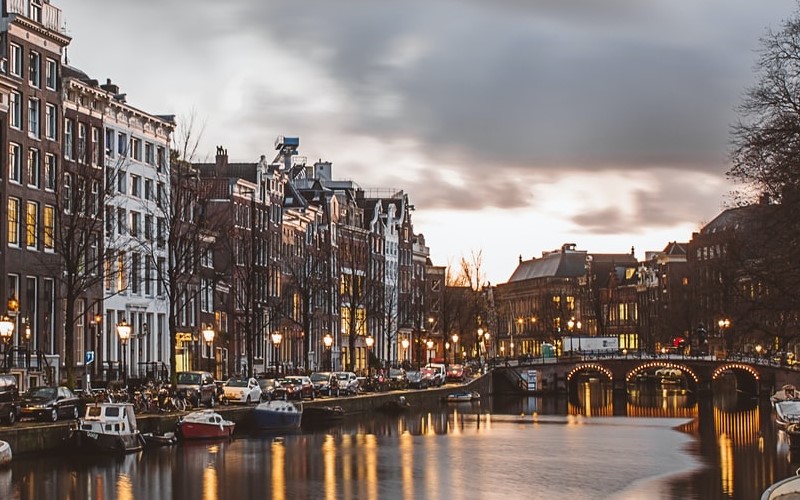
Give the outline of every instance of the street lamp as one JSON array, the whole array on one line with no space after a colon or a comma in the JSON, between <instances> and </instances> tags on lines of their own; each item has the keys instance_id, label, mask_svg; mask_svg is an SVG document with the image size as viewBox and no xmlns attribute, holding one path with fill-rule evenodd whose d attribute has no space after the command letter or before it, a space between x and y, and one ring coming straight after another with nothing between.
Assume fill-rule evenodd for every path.
<instances>
[{"instance_id":1,"label":"street lamp","mask_svg":"<svg viewBox=\"0 0 800 500\"><path fill-rule=\"evenodd\" d=\"M332 371L332 352L333 338L330 333L326 333L323 338L323 341L327 355L326 354L327 360L327 371Z\"/></svg>"},{"instance_id":2,"label":"street lamp","mask_svg":"<svg viewBox=\"0 0 800 500\"><path fill-rule=\"evenodd\" d=\"M403 360L407 362L408 349L409 345L409 341L406 337L402 339L401 344L403 348Z\"/></svg>"},{"instance_id":3,"label":"street lamp","mask_svg":"<svg viewBox=\"0 0 800 500\"><path fill-rule=\"evenodd\" d=\"M454 333L451 338L452 342L453 358L454 365L457 361L457 343L459 338L457 334L455 333Z\"/></svg>"},{"instance_id":4,"label":"street lamp","mask_svg":"<svg viewBox=\"0 0 800 500\"><path fill-rule=\"evenodd\" d=\"M375 339L372 335L368 335L365 339L365 341L367 348L367 363L368 375L371 375L371 354Z\"/></svg>"},{"instance_id":5,"label":"street lamp","mask_svg":"<svg viewBox=\"0 0 800 500\"><path fill-rule=\"evenodd\" d=\"M209 372L215 373L213 365L214 357L213 347L213 343L215 336L215 331L212 325L208 324L203 327L202 331L202 335L205 342L207 346L207 350L210 351L209 356Z\"/></svg>"},{"instance_id":6,"label":"street lamp","mask_svg":"<svg viewBox=\"0 0 800 500\"><path fill-rule=\"evenodd\" d=\"M428 351L428 364L432 363L432 350L434 346L434 342L433 340L429 338L426 343L426 344Z\"/></svg>"},{"instance_id":7,"label":"street lamp","mask_svg":"<svg viewBox=\"0 0 800 500\"><path fill-rule=\"evenodd\" d=\"M122 364L123 378L125 386L127 389L128 381L126 361L127 352L126 354L128 340L130 339L132 329L131 325L124 320L123 320L116 325L117 333L122 346Z\"/></svg>"},{"instance_id":8,"label":"street lamp","mask_svg":"<svg viewBox=\"0 0 800 500\"><path fill-rule=\"evenodd\" d=\"M718 325L721 337L723 337L723 341L725 346L726 352L726 357L730 357L730 340L728 335L726 335L726 330L730 327L732 323L730 319L726 318L723 318L718 321Z\"/></svg>"},{"instance_id":9,"label":"street lamp","mask_svg":"<svg viewBox=\"0 0 800 500\"><path fill-rule=\"evenodd\" d=\"M271 334L271 340L274 347L274 358L273 360L275 364L275 369L276 375L279 371L279 365L280 345L281 344L283 335L278 331L276 331ZM332 337L331 340L332 343Z\"/></svg>"}]
</instances>

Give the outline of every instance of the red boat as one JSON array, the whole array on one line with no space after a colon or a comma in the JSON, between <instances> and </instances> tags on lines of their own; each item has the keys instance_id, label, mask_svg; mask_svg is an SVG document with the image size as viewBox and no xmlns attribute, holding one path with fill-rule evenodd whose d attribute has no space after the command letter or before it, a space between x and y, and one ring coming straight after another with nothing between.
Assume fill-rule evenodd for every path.
<instances>
[{"instance_id":1,"label":"red boat","mask_svg":"<svg viewBox=\"0 0 800 500\"><path fill-rule=\"evenodd\" d=\"M221 438L228 438L232 436L235 427L235 423L225 419L218 413L212 410L200 410L188 414L177 423L177 431L180 437L185 440Z\"/></svg>"}]
</instances>

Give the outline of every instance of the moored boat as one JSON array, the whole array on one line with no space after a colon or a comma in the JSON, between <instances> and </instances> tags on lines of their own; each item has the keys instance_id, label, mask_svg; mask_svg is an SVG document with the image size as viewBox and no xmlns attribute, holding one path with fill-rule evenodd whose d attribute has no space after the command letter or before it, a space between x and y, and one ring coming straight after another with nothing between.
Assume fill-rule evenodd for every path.
<instances>
[{"instance_id":1,"label":"moored boat","mask_svg":"<svg viewBox=\"0 0 800 500\"><path fill-rule=\"evenodd\" d=\"M462 392L451 393L446 396L446 402L468 402L475 401L480 399L480 394L476 391L460 391Z\"/></svg>"},{"instance_id":2,"label":"moored boat","mask_svg":"<svg viewBox=\"0 0 800 500\"><path fill-rule=\"evenodd\" d=\"M177 433L180 438L185 440L223 438L228 438L232 436L235 428L235 423L225 419L218 413L212 410L199 410L190 413L177 422Z\"/></svg>"},{"instance_id":3,"label":"moored boat","mask_svg":"<svg viewBox=\"0 0 800 500\"><path fill-rule=\"evenodd\" d=\"M345 413L341 406L316 406L312 407L307 407L303 410L302 419L302 425L322 425L343 420Z\"/></svg>"},{"instance_id":4,"label":"moored boat","mask_svg":"<svg viewBox=\"0 0 800 500\"><path fill-rule=\"evenodd\" d=\"M10 465L12 458L12 452L11 447L9 443L5 441L0 441L0 467Z\"/></svg>"},{"instance_id":5,"label":"moored boat","mask_svg":"<svg viewBox=\"0 0 800 500\"><path fill-rule=\"evenodd\" d=\"M795 386L791 384L787 384L782 386L782 388L775 392L770 398L773 405L777 404L778 402L796 399L800 399L800 394L797 390Z\"/></svg>"},{"instance_id":6,"label":"moored boat","mask_svg":"<svg viewBox=\"0 0 800 500\"><path fill-rule=\"evenodd\" d=\"M783 401L778 401L775 405L775 417L777 425L781 428L786 428L788 425L793 424L800 423L800 400L785 400Z\"/></svg>"},{"instance_id":7,"label":"moored boat","mask_svg":"<svg viewBox=\"0 0 800 500\"><path fill-rule=\"evenodd\" d=\"M254 410L253 414L254 426L259 429L266 430L295 430L299 428L301 424L304 412L302 404L295 404L289 401L283 400L274 400L258 404Z\"/></svg>"},{"instance_id":8,"label":"moored boat","mask_svg":"<svg viewBox=\"0 0 800 500\"><path fill-rule=\"evenodd\" d=\"M167 446L172 445L177 443L177 437L175 432L166 432L162 434L147 433L143 433L142 436L144 439L147 446L155 447L160 446Z\"/></svg>"},{"instance_id":9,"label":"moored boat","mask_svg":"<svg viewBox=\"0 0 800 500\"><path fill-rule=\"evenodd\" d=\"M761 496L761 500L792 500L800 497L800 476L795 476L779 481L769 487Z\"/></svg>"},{"instance_id":10,"label":"moored boat","mask_svg":"<svg viewBox=\"0 0 800 500\"><path fill-rule=\"evenodd\" d=\"M144 441L137 426L133 405L129 403L94 403L86 406L84 417L78 420L77 428L73 430L73 434L77 439L78 446L105 452L120 452L125 453L138 451L143 448Z\"/></svg>"}]
</instances>

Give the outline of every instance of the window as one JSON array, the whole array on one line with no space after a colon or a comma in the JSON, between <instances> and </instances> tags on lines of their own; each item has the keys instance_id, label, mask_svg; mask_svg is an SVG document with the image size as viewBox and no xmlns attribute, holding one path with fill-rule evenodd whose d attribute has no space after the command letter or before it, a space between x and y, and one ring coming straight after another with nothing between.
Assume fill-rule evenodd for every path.
<instances>
[{"instance_id":1,"label":"window","mask_svg":"<svg viewBox=\"0 0 800 500\"><path fill-rule=\"evenodd\" d=\"M122 208L117 208L117 233L121 235L125 234L126 228L126 211Z\"/></svg>"},{"instance_id":2,"label":"window","mask_svg":"<svg viewBox=\"0 0 800 500\"><path fill-rule=\"evenodd\" d=\"M46 65L45 84L48 89L52 90L56 90L57 80L57 63L55 60L47 58L46 61Z\"/></svg>"},{"instance_id":3,"label":"window","mask_svg":"<svg viewBox=\"0 0 800 500\"><path fill-rule=\"evenodd\" d=\"M22 47L14 43L10 43L9 56L9 70L11 75L22 78Z\"/></svg>"},{"instance_id":4,"label":"window","mask_svg":"<svg viewBox=\"0 0 800 500\"><path fill-rule=\"evenodd\" d=\"M49 153L45 155L45 189L52 191L55 190L57 175L57 159L55 155Z\"/></svg>"},{"instance_id":5,"label":"window","mask_svg":"<svg viewBox=\"0 0 800 500\"><path fill-rule=\"evenodd\" d=\"M40 187L40 154L38 149L30 148L28 154L27 182L28 186L36 187Z\"/></svg>"},{"instance_id":6,"label":"window","mask_svg":"<svg viewBox=\"0 0 800 500\"><path fill-rule=\"evenodd\" d=\"M20 246L20 200L16 198L8 197L8 232L7 237L9 246Z\"/></svg>"},{"instance_id":7,"label":"window","mask_svg":"<svg viewBox=\"0 0 800 500\"><path fill-rule=\"evenodd\" d=\"M105 154L111 158L114 158L115 154L114 147L114 138L115 132L111 129L105 129L105 140L104 142Z\"/></svg>"},{"instance_id":8,"label":"window","mask_svg":"<svg viewBox=\"0 0 800 500\"><path fill-rule=\"evenodd\" d=\"M155 148L153 143L147 142L145 145L145 162L149 165L155 165Z\"/></svg>"},{"instance_id":9,"label":"window","mask_svg":"<svg viewBox=\"0 0 800 500\"><path fill-rule=\"evenodd\" d=\"M88 156L86 151L87 145L87 128L85 123L78 122L78 140L77 147L78 145L77 153L78 161L85 164Z\"/></svg>"},{"instance_id":10,"label":"window","mask_svg":"<svg viewBox=\"0 0 800 500\"><path fill-rule=\"evenodd\" d=\"M118 133L117 140L117 152L122 156L127 156L127 146L128 148L127 139L127 135L123 133Z\"/></svg>"},{"instance_id":11,"label":"window","mask_svg":"<svg viewBox=\"0 0 800 500\"><path fill-rule=\"evenodd\" d=\"M26 205L26 244L29 249L34 249L37 247L38 227L38 203L30 201L28 201Z\"/></svg>"},{"instance_id":12,"label":"window","mask_svg":"<svg viewBox=\"0 0 800 500\"><path fill-rule=\"evenodd\" d=\"M9 98L9 126L19 130L22 126L22 97L20 93L15 91L12 91Z\"/></svg>"},{"instance_id":13,"label":"window","mask_svg":"<svg viewBox=\"0 0 800 500\"><path fill-rule=\"evenodd\" d=\"M157 170L160 174L167 167L167 163L166 152L165 148L158 146L157 149Z\"/></svg>"},{"instance_id":14,"label":"window","mask_svg":"<svg viewBox=\"0 0 800 500\"><path fill-rule=\"evenodd\" d=\"M157 257L156 278L157 290L156 292L158 296L163 296L164 290L163 283L161 279L162 274L166 269L166 261L164 257Z\"/></svg>"},{"instance_id":15,"label":"window","mask_svg":"<svg viewBox=\"0 0 800 500\"><path fill-rule=\"evenodd\" d=\"M20 145L13 143L9 143L9 180L19 183L21 182L22 162Z\"/></svg>"},{"instance_id":16,"label":"window","mask_svg":"<svg viewBox=\"0 0 800 500\"><path fill-rule=\"evenodd\" d=\"M144 287L145 294L149 296L152 295L152 288L151 284L152 278L152 267L151 260L145 257L144 266L144 273L143 277Z\"/></svg>"},{"instance_id":17,"label":"window","mask_svg":"<svg viewBox=\"0 0 800 500\"><path fill-rule=\"evenodd\" d=\"M113 207L106 207L105 212L106 234L109 237L113 236L115 228L115 211Z\"/></svg>"},{"instance_id":18,"label":"window","mask_svg":"<svg viewBox=\"0 0 800 500\"><path fill-rule=\"evenodd\" d=\"M140 255L134 251L131 255L130 282L131 288L131 292L136 294L140 293L140 273Z\"/></svg>"},{"instance_id":19,"label":"window","mask_svg":"<svg viewBox=\"0 0 800 500\"><path fill-rule=\"evenodd\" d=\"M153 227L153 216L149 214L146 214L144 220L145 225L144 226L144 238L149 241L152 240L153 234L152 235Z\"/></svg>"},{"instance_id":20,"label":"window","mask_svg":"<svg viewBox=\"0 0 800 500\"><path fill-rule=\"evenodd\" d=\"M122 194L126 194L127 190L126 188L127 184L126 180L128 175L124 172L120 171L117 177L117 189L118 193Z\"/></svg>"},{"instance_id":21,"label":"window","mask_svg":"<svg viewBox=\"0 0 800 500\"><path fill-rule=\"evenodd\" d=\"M64 183L63 204L65 213L70 213L72 209L72 174L66 173L64 177Z\"/></svg>"},{"instance_id":22,"label":"window","mask_svg":"<svg viewBox=\"0 0 800 500\"><path fill-rule=\"evenodd\" d=\"M127 275L125 257L125 251L119 251L117 259L117 290L122 291L126 289L128 280Z\"/></svg>"},{"instance_id":23,"label":"window","mask_svg":"<svg viewBox=\"0 0 800 500\"><path fill-rule=\"evenodd\" d=\"M150 179L145 179L145 199L151 201L153 200L153 181Z\"/></svg>"},{"instance_id":24,"label":"window","mask_svg":"<svg viewBox=\"0 0 800 500\"><path fill-rule=\"evenodd\" d=\"M69 160L73 159L74 145L74 125L73 121L69 119L65 119L64 124L64 157Z\"/></svg>"},{"instance_id":25,"label":"window","mask_svg":"<svg viewBox=\"0 0 800 500\"><path fill-rule=\"evenodd\" d=\"M43 216L43 242L45 251L53 251L55 243L54 239L55 237L54 230L55 232L55 208L50 205L45 205Z\"/></svg>"},{"instance_id":26,"label":"window","mask_svg":"<svg viewBox=\"0 0 800 500\"><path fill-rule=\"evenodd\" d=\"M133 174L130 176L131 180L131 195L138 198L141 197L141 177Z\"/></svg>"},{"instance_id":27,"label":"window","mask_svg":"<svg viewBox=\"0 0 800 500\"><path fill-rule=\"evenodd\" d=\"M36 88L40 88L41 84L41 59L40 54L32 50L29 55L29 81L30 85Z\"/></svg>"},{"instance_id":28,"label":"window","mask_svg":"<svg viewBox=\"0 0 800 500\"><path fill-rule=\"evenodd\" d=\"M46 107L46 126L45 135L47 139L55 140L57 136L57 108L53 105L47 102Z\"/></svg>"},{"instance_id":29,"label":"window","mask_svg":"<svg viewBox=\"0 0 800 500\"><path fill-rule=\"evenodd\" d=\"M141 214L137 212L131 210L130 217L131 221L130 228L130 234L135 237L139 235L141 219Z\"/></svg>"},{"instance_id":30,"label":"window","mask_svg":"<svg viewBox=\"0 0 800 500\"><path fill-rule=\"evenodd\" d=\"M29 104L28 131L31 136L38 138L40 135L40 100L33 98L29 98Z\"/></svg>"},{"instance_id":31,"label":"window","mask_svg":"<svg viewBox=\"0 0 800 500\"><path fill-rule=\"evenodd\" d=\"M102 215L100 208L100 181L96 180L92 180L91 185L90 214L95 217L98 217Z\"/></svg>"},{"instance_id":32,"label":"window","mask_svg":"<svg viewBox=\"0 0 800 500\"><path fill-rule=\"evenodd\" d=\"M142 153L141 140L135 137L131 137L130 146L130 151L131 155L135 160L140 161L142 160Z\"/></svg>"},{"instance_id":33,"label":"window","mask_svg":"<svg viewBox=\"0 0 800 500\"><path fill-rule=\"evenodd\" d=\"M98 166L103 164L103 153L100 147L100 130L96 127L91 127L91 133L92 137L91 138L92 142L91 147L91 164L94 166Z\"/></svg>"},{"instance_id":34,"label":"window","mask_svg":"<svg viewBox=\"0 0 800 500\"><path fill-rule=\"evenodd\" d=\"M165 200L166 202L165 193L165 184L162 182L158 182L157 185L156 199L156 203L161 207L165 207Z\"/></svg>"}]
</instances>

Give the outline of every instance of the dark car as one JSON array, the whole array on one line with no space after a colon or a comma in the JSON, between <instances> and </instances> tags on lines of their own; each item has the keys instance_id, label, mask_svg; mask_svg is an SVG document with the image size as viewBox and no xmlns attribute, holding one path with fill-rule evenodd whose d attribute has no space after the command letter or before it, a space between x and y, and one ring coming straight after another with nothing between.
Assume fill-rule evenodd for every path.
<instances>
[{"instance_id":1,"label":"dark car","mask_svg":"<svg viewBox=\"0 0 800 500\"><path fill-rule=\"evenodd\" d=\"M12 375L0 375L0 418L11 426L15 423L19 414L19 395L17 382L17 378Z\"/></svg>"},{"instance_id":2,"label":"dark car","mask_svg":"<svg viewBox=\"0 0 800 500\"><path fill-rule=\"evenodd\" d=\"M193 406L197 407L203 404L213 408L217 400L217 387L211 373L203 371L183 371L176 374L177 379L176 392L181 392L185 393L186 398Z\"/></svg>"},{"instance_id":3,"label":"dark car","mask_svg":"<svg viewBox=\"0 0 800 500\"><path fill-rule=\"evenodd\" d=\"M336 392L336 378L332 372L315 372L310 375L310 379L314 387L316 395L325 394L329 396Z\"/></svg>"},{"instance_id":4,"label":"dark car","mask_svg":"<svg viewBox=\"0 0 800 500\"><path fill-rule=\"evenodd\" d=\"M421 375L427 382L428 387L435 387L440 385L440 379L439 375L435 369L431 368L423 368L419 371Z\"/></svg>"},{"instance_id":5,"label":"dark car","mask_svg":"<svg viewBox=\"0 0 800 500\"><path fill-rule=\"evenodd\" d=\"M274 399L274 392L277 387L277 380L273 378L263 378L257 380L259 385L261 389L261 401L268 401Z\"/></svg>"},{"instance_id":6,"label":"dark car","mask_svg":"<svg viewBox=\"0 0 800 500\"><path fill-rule=\"evenodd\" d=\"M400 390L405 389L408 385L407 375L404 369L397 368L390 368L388 372L388 384L390 389L395 390Z\"/></svg>"},{"instance_id":7,"label":"dark car","mask_svg":"<svg viewBox=\"0 0 800 500\"><path fill-rule=\"evenodd\" d=\"M295 399L300 400L308 398L314 401L315 397L315 392L313 384L308 376L291 376L278 380L278 384L273 393L274 399Z\"/></svg>"},{"instance_id":8,"label":"dark car","mask_svg":"<svg viewBox=\"0 0 800 500\"><path fill-rule=\"evenodd\" d=\"M464 366L459 364L452 364L447 368L446 377L446 382L454 382L463 383L466 378L466 374Z\"/></svg>"},{"instance_id":9,"label":"dark car","mask_svg":"<svg viewBox=\"0 0 800 500\"><path fill-rule=\"evenodd\" d=\"M408 388L425 389L429 387L430 383L429 379L423 375L423 373L419 371L407 371L406 374Z\"/></svg>"},{"instance_id":10,"label":"dark car","mask_svg":"<svg viewBox=\"0 0 800 500\"><path fill-rule=\"evenodd\" d=\"M77 419L80 414L80 400L69 388L62 386L56 387L38 386L30 389L25 393L20 403L20 418L33 418L41 420L54 422L61 418Z\"/></svg>"}]
</instances>

